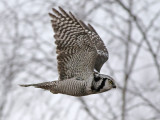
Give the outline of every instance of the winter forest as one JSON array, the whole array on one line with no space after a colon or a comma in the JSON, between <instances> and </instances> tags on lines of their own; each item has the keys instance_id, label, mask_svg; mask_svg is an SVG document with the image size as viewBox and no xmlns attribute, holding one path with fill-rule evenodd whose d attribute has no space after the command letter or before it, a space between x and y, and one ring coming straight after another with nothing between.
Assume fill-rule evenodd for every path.
<instances>
[{"instance_id":1,"label":"winter forest","mask_svg":"<svg viewBox=\"0 0 160 120\"><path fill-rule=\"evenodd\" d=\"M160 0L1 0L0 3L0 120L160 120ZM118 87L117 88L104 93L91 95L83 97L75 97L59 94L53 94L48 91L32 88L34 87L24 88L19 86L19 84L35 83L51 81L58 79L56 45L55 46L53 35L54 35L48 13L51 12L53 7L57 9L60 6L67 11L71 11L78 19L83 20L86 24L90 23L95 29L104 42L109 52L109 59L103 66L101 73L112 76L115 80Z\"/></svg>"}]
</instances>

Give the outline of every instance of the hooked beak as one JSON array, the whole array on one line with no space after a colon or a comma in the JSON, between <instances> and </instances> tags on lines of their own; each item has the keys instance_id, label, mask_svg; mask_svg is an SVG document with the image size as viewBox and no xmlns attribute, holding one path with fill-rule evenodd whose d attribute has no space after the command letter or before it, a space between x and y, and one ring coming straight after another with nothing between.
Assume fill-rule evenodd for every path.
<instances>
[{"instance_id":1,"label":"hooked beak","mask_svg":"<svg viewBox=\"0 0 160 120\"><path fill-rule=\"evenodd\" d=\"M116 85L113 85L113 88L116 88Z\"/></svg>"}]
</instances>

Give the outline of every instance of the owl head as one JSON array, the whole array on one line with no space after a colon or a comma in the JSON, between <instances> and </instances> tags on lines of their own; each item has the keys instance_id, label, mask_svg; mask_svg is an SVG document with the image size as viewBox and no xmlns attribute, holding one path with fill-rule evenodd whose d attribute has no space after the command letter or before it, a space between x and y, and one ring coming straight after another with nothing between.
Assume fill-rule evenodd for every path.
<instances>
[{"instance_id":1,"label":"owl head","mask_svg":"<svg viewBox=\"0 0 160 120\"><path fill-rule=\"evenodd\" d=\"M94 81L91 88L93 90L96 92L104 92L109 90L113 88L116 88L116 86L115 82L113 78L107 75L106 75L95 73L94 77Z\"/></svg>"}]
</instances>

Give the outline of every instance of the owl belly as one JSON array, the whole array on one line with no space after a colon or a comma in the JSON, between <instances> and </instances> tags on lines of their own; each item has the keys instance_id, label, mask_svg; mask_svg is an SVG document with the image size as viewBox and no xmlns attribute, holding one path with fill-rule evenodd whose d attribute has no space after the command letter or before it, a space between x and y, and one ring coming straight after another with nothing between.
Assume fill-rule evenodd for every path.
<instances>
[{"instance_id":1,"label":"owl belly","mask_svg":"<svg viewBox=\"0 0 160 120\"><path fill-rule=\"evenodd\" d=\"M70 79L68 80L57 81L56 85L51 91L51 92L65 94L73 96L82 96L87 95L86 89L87 83L86 81L76 80L72 80L74 79L70 80Z\"/></svg>"}]
</instances>

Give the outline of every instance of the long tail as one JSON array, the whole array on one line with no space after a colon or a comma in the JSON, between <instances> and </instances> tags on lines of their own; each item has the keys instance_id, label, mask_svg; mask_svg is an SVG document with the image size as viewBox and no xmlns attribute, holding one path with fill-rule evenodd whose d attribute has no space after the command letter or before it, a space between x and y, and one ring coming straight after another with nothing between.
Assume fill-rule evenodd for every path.
<instances>
[{"instance_id":1,"label":"long tail","mask_svg":"<svg viewBox=\"0 0 160 120\"><path fill-rule=\"evenodd\" d=\"M35 84L20 84L20 86L24 87L28 87L33 86L37 88L41 88L46 90L50 90L52 86L53 87L55 85L55 81L50 81L52 82L46 82Z\"/></svg>"}]
</instances>

